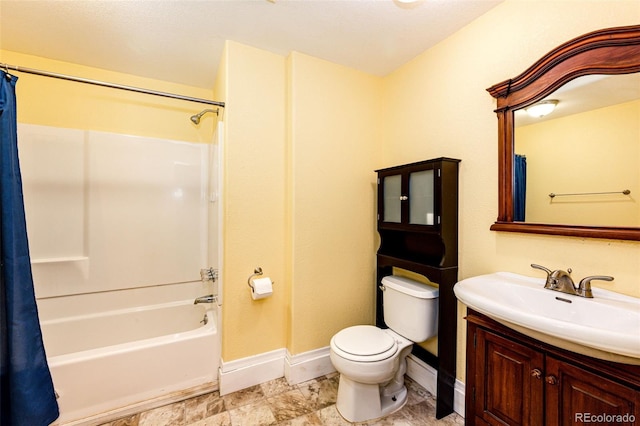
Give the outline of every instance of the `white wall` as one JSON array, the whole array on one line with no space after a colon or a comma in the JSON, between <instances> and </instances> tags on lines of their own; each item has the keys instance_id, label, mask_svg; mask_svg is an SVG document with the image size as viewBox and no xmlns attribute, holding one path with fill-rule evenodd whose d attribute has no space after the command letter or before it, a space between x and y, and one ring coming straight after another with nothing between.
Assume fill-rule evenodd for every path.
<instances>
[{"instance_id":1,"label":"white wall","mask_svg":"<svg viewBox=\"0 0 640 426\"><path fill-rule=\"evenodd\" d=\"M199 269L207 265L209 145L89 131L20 124L19 129L19 146L24 188L27 223L36 294L38 299L180 283L200 280Z\"/></svg>"}]
</instances>

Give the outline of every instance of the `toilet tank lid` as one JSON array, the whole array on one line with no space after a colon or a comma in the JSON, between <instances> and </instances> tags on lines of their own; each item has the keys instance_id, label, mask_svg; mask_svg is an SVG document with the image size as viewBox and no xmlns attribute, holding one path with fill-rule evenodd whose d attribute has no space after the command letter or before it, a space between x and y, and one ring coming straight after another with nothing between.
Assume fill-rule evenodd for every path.
<instances>
[{"instance_id":1,"label":"toilet tank lid","mask_svg":"<svg viewBox=\"0 0 640 426\"><path fill-rule=\"evenodd\" d=\"M435 298L439 297L439 292L438 288L403 277L399 276L395 276L385 276L381 281L384 286L409 295L415 297L424 299Z\"/></svg>"}]
</instances>

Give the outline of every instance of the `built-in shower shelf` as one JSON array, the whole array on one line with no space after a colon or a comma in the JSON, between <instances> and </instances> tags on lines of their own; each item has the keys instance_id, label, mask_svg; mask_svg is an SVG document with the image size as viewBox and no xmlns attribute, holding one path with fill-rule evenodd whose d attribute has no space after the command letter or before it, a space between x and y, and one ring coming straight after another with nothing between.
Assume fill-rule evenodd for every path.
<instances>
[{"instance_id":1,"label":"built-in shower shelf","mask_svg":"<svg viewBox=\"0 0 640 426\"><path fill-rule=\"evenodd\" d=\"M88 261L90 257L84 256L71 256L69 257L43 258L37 259L31 259L31 263L34 264L61 263L70 262Z\"/></svg>"}]
</instances>

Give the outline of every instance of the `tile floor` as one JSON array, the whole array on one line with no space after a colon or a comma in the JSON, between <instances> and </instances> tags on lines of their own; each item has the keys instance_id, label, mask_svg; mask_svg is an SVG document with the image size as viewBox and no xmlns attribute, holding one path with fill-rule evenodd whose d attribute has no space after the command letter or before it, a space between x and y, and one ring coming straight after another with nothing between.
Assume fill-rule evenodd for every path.
<instances>
[{"instance_id":1,"label":"tile floor","mask_svg":"<svg viewBox=\"0 0 640 426\"><path fill-rule=\"evenodd\" d=\"M293 386L287 384L284 378L279 379L223 396L216 392L211 393L137 414L108 423L102 426L257 426L276 425L280 426L349 425L336 410L335 403L339 379L339 375L335 373ZM359 426L397 425L406 426L449 425L464 425L464 418L454 413L441 420L435 420L435 397L412 380L407 378L407 387L409 391L408 402L401 410L384 418L357 424Z\"/></svg>"}]
</instances>

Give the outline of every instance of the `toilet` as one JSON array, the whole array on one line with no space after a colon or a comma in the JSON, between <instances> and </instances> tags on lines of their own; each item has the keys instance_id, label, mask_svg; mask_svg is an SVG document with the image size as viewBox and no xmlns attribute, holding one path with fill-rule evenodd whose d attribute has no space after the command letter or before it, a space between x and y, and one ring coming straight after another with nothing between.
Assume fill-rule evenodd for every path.
<instances>
[{"instance_id":1,"label":"toilet","mask_svg":"<svg viewBox=\"0 0 640 426\"><path fill-rule=\"evenodd\" d=\"M410 354L413 342L422 342L436 335L438 326L438 289L404 277L396 276L387 276L382 279L384 321L389 328L382 329L369 325L360 325L349 327L340 331L333 336L330 343L330 358L333 365L340 375L336 406L342 417L351 422L360 422L378 418L392 413L402 408L407 401L407 390L404 384L404 375L406 371L406 357Z\"/></svg>"}]
</instances>

